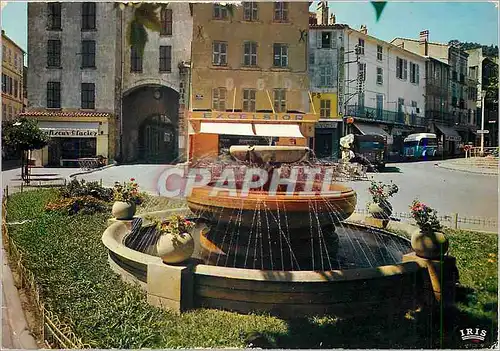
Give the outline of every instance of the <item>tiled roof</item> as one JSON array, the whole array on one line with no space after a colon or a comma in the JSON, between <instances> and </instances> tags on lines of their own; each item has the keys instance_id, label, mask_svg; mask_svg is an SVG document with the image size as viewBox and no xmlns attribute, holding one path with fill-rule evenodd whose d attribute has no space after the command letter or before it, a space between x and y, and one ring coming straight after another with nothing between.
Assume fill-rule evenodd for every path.
<instances>
[{"instance_id":1,"label":"tiled roof","mask_svg":"<svg viewBox=\"0 0 500 351\"><path fill-rule=\"evenodd\" d=\"M395 37L391 42L391 43L396 40L398 39L406 41L420 42L420 40L419 39L405 38L399 37ZM428 44L433 45L437 45L444 46L448 47L449 45L448 44L433 42L428 42Z\"/></svg>"},{"instance_id":2,"label":"tiled roof","mask_svg":"<svg viewBox=\"0 0 500 351\"><path fill-rule=\"evenodd\" d=\"M309 28L312 29L343 29L348 28L350 27L346 24L331 24L327 25L321 24L309 24Z\"/></svg>"},{"instance_id":3,"label":"tiled roof","mask_svg":"<svg viewBox=\"0 0 500 351\"><path fill-rule=\"evenodd\" d=\"M48 110L35 110L29 111L29 110L20 114L20 116L27 117L109 117L114 114L106 112L88 111L70 111Z\"/></svg>"}]
</instances>

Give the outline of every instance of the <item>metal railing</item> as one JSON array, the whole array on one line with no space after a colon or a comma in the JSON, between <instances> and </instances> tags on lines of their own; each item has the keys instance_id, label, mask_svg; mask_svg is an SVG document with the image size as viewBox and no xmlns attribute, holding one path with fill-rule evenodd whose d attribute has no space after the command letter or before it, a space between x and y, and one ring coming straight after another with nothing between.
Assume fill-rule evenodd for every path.
<instances>
[{"instance_id":1,"label":"metal railing","mask_svg":"<svg viewBox=\"0 0 500 351\"><path fill-rule=\"evenodd\" d=\"M355 105L348 105L346 110L347 116L358 117L363 119L396 124L404 125L421 126L425 126L426 124L425 118L414 114L406 114L403 112L398 112L378 109L374 108Z\"/></svg>"},{"instance_id":2,"label":"metal railing","mask_svg":"<svg viewBox=\"0 0 500 351\"><path fill-rule=\"evenodd\" d=\"M24 289L28 292L26 295L30 305L33 309L39 322L37 326L30 326L37 329L35 331L38 337L42 339L46 348L59 349L77 349L90 348L90 345L84 344L81 339L76 336L68 325L61 322L55 314L46 308L43 302L38 285L32 272L24 266L24 260L25 254L18 248L13 239L9 235L6 219L7 207L7 191L4 191L2 198L2 235L5 247L10 263L11 269L17 273L18 277L19 289Z\"/></svg>"},{"instance_id":3,"label":"metal railing","mask_svg":"<svg viewBox=\"0 0 500 351\"><path fill-rule=\"evenodd\" d=\"M499 147L483 147L484 151L482 153L481 151L481 147L472 147L470 148L465 150L465 158L479 158L476 160L481 161L479 160L488 161L492 161L496 160L497 166L498 164L499 151ZM493 159L489 158L487 159L481 158L484 156L493 156Z\"/></svg>"}]
</instances>

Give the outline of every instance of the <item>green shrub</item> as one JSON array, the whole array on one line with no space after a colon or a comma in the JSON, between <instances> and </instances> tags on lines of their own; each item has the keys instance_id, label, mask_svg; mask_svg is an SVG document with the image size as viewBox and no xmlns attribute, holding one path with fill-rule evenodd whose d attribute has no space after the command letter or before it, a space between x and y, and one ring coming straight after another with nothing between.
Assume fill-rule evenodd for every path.
<instances>
[{"instance_id":1,"label":"green shrub","mask_svg":"<svg viewBox=\"0 0 500 351\"><path fill-rule=\"evenodd\" d=\"M60 188L59 192L61 197L66 198L76 197L91 196L102 201L109 202L113 201L113 189L104 187L100 185L98 181L92 182L87 182L84 180L79 181L76 179L72 179L68 184Z\"/></svg>"}]
</instances>

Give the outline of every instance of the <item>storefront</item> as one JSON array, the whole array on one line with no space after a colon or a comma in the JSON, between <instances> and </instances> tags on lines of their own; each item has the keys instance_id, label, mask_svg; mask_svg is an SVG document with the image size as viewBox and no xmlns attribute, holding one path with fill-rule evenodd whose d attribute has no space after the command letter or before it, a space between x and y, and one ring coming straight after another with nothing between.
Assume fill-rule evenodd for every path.
<instances>
[{"instance_id":1,"label":"storefront","mask_svg":"<svg viewBox=\"0 0 500 351\"><path fill-rule=\"evenodd\" d=\"M342 121L321 121L316 124L315 129L315 142L314 149L316 157L321 158L332 158L336 159L341 157L339 149L339 143L341 135L341 131Z\"/></svg>"},{"instance_id":2,"label":"storefront","mask_svg":"<svg viewBox=\"0 0 500 351\"><path fill-rule=\"evenodd\" d=\"M198 159L204 157L216 157L227 150L231 145L252 144L271 144L285 146L295 145L300 146L308 146L314 142L314 128L317 118L315 114L291 113L281 113L277 114L269 113L214 112L194 111L189 113L189 151L190 159Z\"/></svg>"},{"instance_id":3,"label":"storefront","mask_svg":"<svg viewBox=\"0 0 500 351\"><path fill-rule=\"evenodd\" d=\"M438 141L438 145L442 147L443 153L446 156L453 156L459 154L460 150L459 148L462 141L462 137L460 136L455 128L435 123L434 126L434 133L436 134Z\"/></svg>"},{"instance_id":4,"label":"storefront","mask_svg":"<svg viewBox=\"0 0 500 351\"><path fill-rule=\"evenodd\" d=\"M74 113L41 112L37 111L33 112L28 111L23 114L27 117L37 119L39 128L47 133L50 138L47 146L40 150L32 151L31 158L35 160L35 166L76 167L80 167L80 159L96 158L100 156L108 160L114 157L114 141L113 134L110 127L110 114L98 113L72 112Z\"/></svg>"}]
</instances>

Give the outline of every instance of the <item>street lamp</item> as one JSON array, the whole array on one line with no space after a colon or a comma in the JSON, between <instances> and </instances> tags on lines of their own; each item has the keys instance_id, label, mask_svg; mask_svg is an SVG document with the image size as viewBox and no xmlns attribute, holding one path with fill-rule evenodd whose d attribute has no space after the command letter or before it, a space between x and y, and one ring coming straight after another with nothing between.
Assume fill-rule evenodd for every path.
<instances>
[{"instance_id":1,"label":"street lamp","mask_svg":"<svg viewBox=\"0 0 500 351\"><path fill-rule=\"evenodd\" d=\"M481 96L481 136L480 153L482 155L484 155L484 120L485 106L486 91L483 90Z\"/></svg>"}]
</instances>

